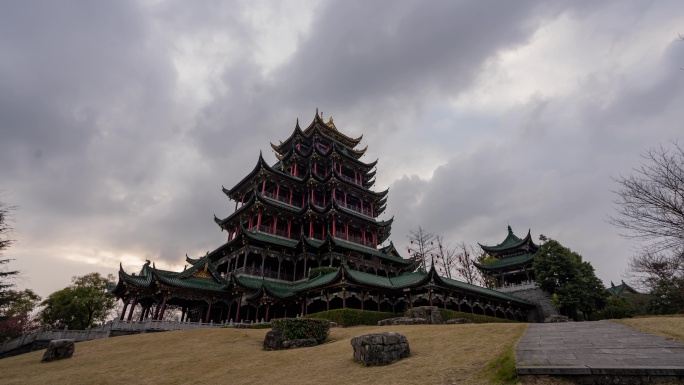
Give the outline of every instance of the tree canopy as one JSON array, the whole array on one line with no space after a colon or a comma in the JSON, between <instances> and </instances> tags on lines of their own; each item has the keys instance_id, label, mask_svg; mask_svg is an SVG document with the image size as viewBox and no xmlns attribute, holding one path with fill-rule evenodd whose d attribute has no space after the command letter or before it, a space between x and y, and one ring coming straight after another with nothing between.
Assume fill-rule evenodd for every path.
<instances>
[{"instance_id":1,"label":"tree canopy","mask_svg":"<svg viewBox=\"0 0 684 385\"><path fill-rule=\"evenodd\" d=\"M572 318L578 318L580 311L585 319L589 319L591 315L605 306L608 295L602 282L595 274L593 266L588 262L583 261L581 255L560 244L559 242L549 238L540 248L535 257L534 268L536 280L542 289L550 294L560 313Z\"/></svg>"},{"instance_id":2,"label":"tree canopy","mask_svg":"<svg viewBox=\"0 0 684 385\"><path fill-rule=\"evenodd\" d=\"M30 289L26 289L21 291L9 290L6 294L6 303L0 306L0 340L7 338L16 338L25 333L29 333L37 328L38 324L35 319L33 312L39 304L42 298Z\"/></svg>"},{"instance_id":3,"label":"tree canopy","mask_svg":"<svg viewBox=\"0 0 684 385\"><path fill-rule=\"evenodd\" d=\"M40 314L40 318L43 324L49 327L56 328L66 327L81 330L93 326L97 323L105 321L109 313L115 306L115 298L107 291L107 284L113 282L113 276L103 277L98 273L91 273L80 277L73 277L71 285L50 295L41 305L44 307Z\"/></svg>"}]
</instances>

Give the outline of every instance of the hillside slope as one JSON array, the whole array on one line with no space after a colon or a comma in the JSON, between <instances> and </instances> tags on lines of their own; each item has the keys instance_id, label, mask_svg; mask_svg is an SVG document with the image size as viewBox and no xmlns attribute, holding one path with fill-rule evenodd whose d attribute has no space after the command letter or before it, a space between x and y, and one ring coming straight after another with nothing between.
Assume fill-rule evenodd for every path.
<instances>
[{"instance_id":1,"label":"hillside slope","mask_svg":"<svg viewBox=\"0 0 684 385\"><path fill-rule=\"evenodd\" d=\"M0 360L0 384L131 384L135 383L164 384L226 383L235 384L368 384L485 384L489 382L477 373L488 363L517 341L526 329L526 324L470 324L466 325L415 325L411 326L331 328L330 342L313 348L282 351L263 351L261 345L267 330L231 329L200 329L128 336L78 343L74 358L48 363L39 363L44 350ZM413 356L389 366L365 368L353 361L350 340L354 336L383 331L394 331L407 335Z\"/></svg>"}]
</instances>

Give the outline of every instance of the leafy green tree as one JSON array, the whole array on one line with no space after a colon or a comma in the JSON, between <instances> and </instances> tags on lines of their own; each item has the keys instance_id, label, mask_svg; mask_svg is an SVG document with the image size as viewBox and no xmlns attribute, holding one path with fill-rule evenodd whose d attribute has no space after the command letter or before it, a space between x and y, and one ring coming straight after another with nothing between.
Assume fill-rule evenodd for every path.
<instances>
[{"instance_id":1,"label":"leafy green tree","mask_svg":"<svg viewBox=\"0 0 684 385\"><path fill-rule=\"evenodd\" d=\"M616 295L611 295L607 300L606 306L604 308L601 312L601 318L611 319L630 318L637 314L637 310L635 307L634 303L625 298L620 297Z\"/></svg>"},{"instance_id":2,"label":"leafy green tree","mask_svg":"<svg viewBox=\"0 0 684 385\"><path fill-rule=\"evenodd\" d=\"M548 239L540 248L536 255L534 265L535 279L542 289L551 294L560 313L569 317L578 319L580 311L585 320L589 319L592 314L604 307L608 295L601 281L595 274L593 266L588 262L584 262L579 254L562 245L553 239ZM546 240L545 236L542 240Z\"/></svg>"},{"instance_id":3,"label":"leafy green tree","mask_svg":"<svg viewBox=\"0 0 684 385\"><path fill-rule=\"evenodd\" d=\"M34 311L42 299L36 293L29 289L18 291L11 290L6 293L6 303L0 306L0 340L7 338L15 338L20 336L25 333L29 333L38 328L38 325L33 314Z\"/></svg>"},{"instance_id":4,"label":"leafy green tree","mask_svg":"<svg viewBox=\"0 0 684 385\"><path fill-rule=\"evenodd\" d=\"M73 277L71 285L50 295L42 304L44 307L40 314L41 321L46 327L59 328L65 327L81 330L93 326L98 322L104 322L110 311L115 307L116 299L107 291L107 285L113 282L114 276L103 277L98 273L92 273L79 277Z\"/></svg>"},{"instance_id":5,"label":"leafy green tree","mask_svg":"<svg viewBox=\"0 0 684 385\"><path fill-rule=\"evenodd\" d=\"M662 279L656 283L651 293L650 299L647 305L649 313L654 314L674 314L684 311L684 278L673 277L668 279Z\"/></svg>"}]
</instances>

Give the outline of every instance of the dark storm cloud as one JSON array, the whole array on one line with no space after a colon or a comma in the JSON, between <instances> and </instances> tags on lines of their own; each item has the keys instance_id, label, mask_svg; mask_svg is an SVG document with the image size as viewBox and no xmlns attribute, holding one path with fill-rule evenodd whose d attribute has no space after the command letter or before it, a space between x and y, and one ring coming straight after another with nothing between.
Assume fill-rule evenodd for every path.
<instances>
[{"instance_id":1,"label":"dark storm cloud","mask_svg":"<svg viewBox=\"0 0 684 385\"><path fill-rule=\"evenodd\" d=\"M560 97L544 95L497 112L463 113L458 126L445 102L471 91L500 52L526 46L540 27L567 13L619 41L624 18L641 28L639 15L653 10L633 2L602 6L591 3L553 4L546 2L425 2L409 1L357 2L323 2L314 8L311 26L300 36L294 52L284 64L265 74L257 57L260 31L267 27L249 19L254 3L217 1L140 3L123 1L102 3L61 1L57 3L12 2L0 5L0 180L9 203L20 205L18 250L43 250L33 256L37 272L43 258L67 258L71 248L91 249L94 256L119 253L169 264L182 263L182 255L203 253L220 245L225 236L212 221L212 214L225 218L234 208L219 186L232 187L255 165L260 149L269 161L275 160L267 143L289 137L298 116L303 128L311 121L316 107L336 118L345 133L363 136L370 148L367 162L380 157L379 179L391 187L387 216L396 216L392 239L400 245L409 229L421 224L456 241L493 243L501 240L508 219L519 234L531 226L535 235L567 236L572 245L593 245L592 252L611 253L602 219L610 204L610 174L629 168L641 148L676 133L683 58L674 43L662 61L673 69L657 68L650 81L634 82L626 78L613 99L591 98L615 92L603 86L602 73L581 77L583 91ZM196 89L207 89L203 100L182 95L178 60L203 54L188 65L207 65L209 74ZM399 172L402 162L418 148L439 159L432 176ZM48 283L51 290L67 283L71 271L65 271ZM468 137L492 137L488 144L467 149ZM279 1L272 3L276 19L285 14ZM210 49L225 49L220 56Z\"/></svg>"}]
</instances>

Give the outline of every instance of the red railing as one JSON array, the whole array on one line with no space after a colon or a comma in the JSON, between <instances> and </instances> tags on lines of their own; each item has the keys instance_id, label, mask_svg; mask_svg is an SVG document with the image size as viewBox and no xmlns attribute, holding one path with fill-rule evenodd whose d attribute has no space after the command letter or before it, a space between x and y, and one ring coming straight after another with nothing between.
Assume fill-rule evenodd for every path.
<instances>
[{"instance_id":1,"label":"red railing","mask_svg":"<svg viewBox=\"0 0 684 385\"><path fill-rule=\"evenodd\" d=\"M278 196L270 192L265 192L261 195L263 195L270 199L275 200L293 207L299 208L301 207L291 203L290 202L289 198L281 197Z\"/></svg>"},{"instance_id":2,"label":"red railing","mask_svg":"<svg viewBox=\"0 0 684 385\"><path fill-rule=\"evenodd\" d=\"M347 204L343 201L336 199L336 202L341 206L364 215L372 218L372 212L370 209L364 208L363 209L359 206L348 204Z\"/></svg>"},{"instance_id":3,"label":"red railing","mask_svg":"<svg viewBox=\"0 0 684 385\"><path fill-rule=\"evenodd\" d=\"M292 237L292 235L288 236L287 231L275 229L271 226L264 226L266 225L256 226L256 225L248 229L251 231L256 231L288 239L297 239Z\"/></svg>"}]
</instances>

